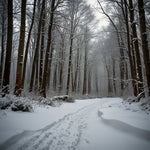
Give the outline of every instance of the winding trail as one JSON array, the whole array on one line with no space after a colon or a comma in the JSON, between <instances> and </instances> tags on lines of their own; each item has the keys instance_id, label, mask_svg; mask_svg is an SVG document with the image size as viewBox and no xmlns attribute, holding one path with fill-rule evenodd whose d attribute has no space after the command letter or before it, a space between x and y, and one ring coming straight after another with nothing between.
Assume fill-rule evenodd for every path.
<instances>
[{"instance_id":1,"label":"winding trail","mask_svg":"<svg viewBox=\"0 0 150 150\"><path fill-rule=\"evenodd\" d=\"M35 131L24 131L23 133L13 136L0 146L0 150L76 150L74 149L81 150L117 150L115 149L124 150L150 150L150 132L145 130L139 129L117 120L111 120L107 119L107 120L102 117L102 112L98 110L104 103L109 102L104 99L100 100L100 101L90 105L83 107L74 113L68 114L61 119L54 123L49 125L42 129Z\"/></svg>"}]
</instances>

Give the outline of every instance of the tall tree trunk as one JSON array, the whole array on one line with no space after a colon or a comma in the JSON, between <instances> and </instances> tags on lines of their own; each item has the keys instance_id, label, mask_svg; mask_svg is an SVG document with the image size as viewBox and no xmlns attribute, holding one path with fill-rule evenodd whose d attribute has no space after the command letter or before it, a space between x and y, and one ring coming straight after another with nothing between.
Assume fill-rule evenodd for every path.
<instances>
[{"instance_id":1,"label":"tall tree trunk","mask_svg":"<svg viewBox=\"0 0 150 150\"><path fill-rule=\"evenodd\" d=\"M72 63L71 68L71 80L72 92L74 92L75 91L74 86L74 69L73 64L75 63Z\"/></svg>"},{"instance_id":2,"label":"tall tree trunk","mask_svg":"<svg viewBox=\"0 0 150 150\"><path fill-rule=\"evenodd\" d=\"M128 49L128 53L130 65L131 74L132 82L134 96L137 96L137 92L136 79L136 74L134 72L135 68L133 66L132 52L130 52L135 50L130 48L132 47L130 46L131 42L130 39L131 41L130 37L129 22L128 15L128 11L127 6L128 8L127 1L128 0L124 0L125 6L125 10L124 15L126 27L127 33L127 37Z\"/></svg>"},{"instance_id":3,"label":"tall tree trunk","mask_svg":"<svg viewBox=\"0 0 150 150\"><path fill-rule=\"evenodd\" d=\"M30 41L32 29L33 27L35 15L36 4L36 0L34 0L33 12L32 17L31 23L29 31L28 36L26 47L24 59L23 67L22 80L22 88L24 88L25 76L26 71L27 59L29 48Z\"/></svg>"},{"instance_id":4,"label":"tall tree trunk","mask_svg":"<svg viewBox=\"0 0 150 150\"><path fill-rule=\"evenodd\" d=\"M95 86L97 97L98 95L99 90L98 81L98 74L97 69L96 67L95 76Z\"/></svg>"},{"instance_id":5,"label":"tall tree trunk","mask_svg":"<svg viewBox=\"0 0 150 150\"><path fill-rule=\"evenodd\" d=\"M133 77L132 82L134 82L134 88L133 86L134 90L134 95L136 96L138 93L138 89L137 80L136 82L137 76L136 78L137 74L137 70L136 67L137 69L136 58L134 46L132 41L131 43L132 49L131 54L133 62L133 65L132 63L134 69L133 69L133 73L134 79ZM131 39L133 39L133 37L131 34Z\"/></svg>"},{"instance_id":6,"label":"tall tree trunk","mask_svg":"<svg viewBox=\"0 0 150 150\"><path fill-rule=\"evenodd\" d=\"M115 66L115 59L112 59L113 67L113 81L114 91L115 97L116 95L116 79Z\"/></svg>"},{"instance_id":7,"label":"tall tree trunk","mask_svg":"<svg viewBox=\"0 0 150 150\"><path fill-rule=\"evenodd\" d=\"M69 59L68 71L67 82L66 94L68 95L69 93L70 80L71 68L72 64L71 66L72 62L72 53L73 39L73 33L71 33L70 38L70 46Z\"/></svg>"},{"instance_id":8,"label":"tall tree trunk","mask_svg":"<svg viewBox=\"0 0 150 150\"><path fill-rule=\"evenodd\" d=\"M76 93L77 87L77 80L79 69L79 47L78 45L77 52L76 62L76 66L75 70L76 68L75 72L74 85L74 89Z\"/></svg>"},{"instance_id":9,"label":"tall tree trunk","mask_svg":"<svg viewBox=\"0 0 150 150\"><path fill-rule=\"evenodd\" d=\"M72 4L71 16L70 23L71 21L70 33L70 37L69 38L70 42L69 53L69 60L68 69L67 80L66 93L68 96L69 92L70 82L71 74L72 60L72 55L73 43L74 29L75 28L74 26L75 12L74 0Z\"/></svg>"},{"instance_id":10,"label":"tall tree trunk","mask_svg":"<svg viewBox=\"0 0 150 150\"><path fill-rule=\"evenodd\" d=\"M143 77L142 73L141 62L140 53L138 40L136 28L136 23L134 17L134 11L133 4L132 0L129 0L129 6L130 16L131 26L133 38L132 41L134 46L136 57L137 69L138 77L137 75L138 85L138 93L141 93L143 90Z\"/></svg>"},{"instance_id":11,"label":"tall tree trunk","mask_svg":"<svg viewBox=\"0 0 150 150\"><path fill-rule=\"evenodd\" d=\"M142 44L143 57L144 61L146 75L148 88L148 93L150 97L150 59L148 45L147 33L146 28L146 24L145 13L143 0L137 0L138 4L139 16L140 25L140 29Z\"/></svg>"},{"instance_id":12,"label":"tall tree trunk","mask_svg":"<svg viewBox=\"0 0 150 150\"><path fill-rule=\"evenodd\" d=\"M43 67L43 61L44 63L43 59L44 47L45 33L45 6L44 4L43 11L42 26L42 30L41 28L42 32L41 42L40 55L40 68L39 73L40 71L39 76L39 83L40 87L39 88L39 92L41 89L42 81Z\"/></svg>"},{"instance_id":13,"label":"tall tree trunk","mask_svg":"<svg viewBox=\"0 0 150 150\"><path fill-rule=\"evenodd\" d=\"M32 67L32 71L31 75L30 86L29 91L31 92L33 88L34 78L35 73L36 63L38 63L38 59L39 49L40 40L41 30L41 26L43 13L43 9L45 6L45 0L43 0L42 5L40 16L38 27L38 31L36 45L34 57ZM38 65L37 68L38 70Z\"/></svg>"},{"instance_id":14,"label":"tall tree trunk","mask_svg":"<svg viewBox=\"0 0 150 150\"><path fill-rule=\"evenodd\" d=\"M121 42L120 45L120 73L121 87L121 96L123 96L124 87L124 83L125 77L124 79L125 69L125 61L124 57L125 59L124 50L123 49L124 45L122 40L121 40L119 41L118 42L118 43ZM118 39L119 39L119 38L118 37Z\"/></svg>"},{"instance_id":15,"label":"tall tree trunk","mask_svg":"<svg viewBox=\"0 0 150 150\"><path fill-rule=\"evenodd\" d=\"M55 8L54 9L55 1L56 0L51 0L51 13L49 25L48 32L48 38L46 51L45 56L45 61L44 68L43 77L42 86L41 93L43 97L46 97L46 84L47 80L46 82L47 74L48 60L48 54L51 44L52 29L53 24L53 20Z\"/></svg>"},{"instance_id":16,"label":"tall tree trunk","mask_svg":"<svg viewBox=\"0 0 150 150\"><path fill-rule=\"evenodd\" d=\"M22 72L23 56L24 49L25 37L25 26L26 22L25 24L26 20L26 0L22 0L21 7L21 19L20 34L19 45L18 52L18 56L17 67L16 82L15 92L14 92L16 96L19 96L21 94L22 88Z\"/></svg>"},{"instance_id":17,"label":"tall tree trunk","mask_svg":"<svg viewBox=\"0 0 150 150\"><path fill-rule=\"evenodd\" d=\"M79 66L78 77L78 82L77 86L78 84L77 91L79 93L80 93L81 83L81 66ZM79 63L81 63L81 57L83 56L80 56L79 59Z\"/></svg>"},{"instance_id":18,"label":"tall tree trunk","mask_svg":"<svg viewBox=\"0 0 150 150\"><path fill-rule=\"evenodd\" d=\"M9 87L10 76L11 60L12 48L13 32L13 0L8 0L7 9L8 15L8 19L7 34L7 42L6 51L5 66L4 71L3 84L3 88L2 93L3 91L4 95L8 93L9 93L9 89L8 85Z\"/></svg>"},{"instance_id":19,"label":"tall tree trunk","mask_svg":"<svg viewBox=\"0 0 150 150\"><path fill-rule=\"evenodd\" d=\"M82 93L83 95L86 94L87 90L87 42L85 42L85 50L84 63L84 71L83 84L83 92ZM86 38L85 40L87 40Z\"/></svg>"},{"instance_id":20,"label":"tall tree trunk","mask_svg":"<svg viewBox=\"0 0 150 150\"><path fill-rule=\"evenodd\" d=\"M66 93L67 95L69 94L69 87L70 87L71 67L72 66L72 46L73 46L73 33L70 34L70 50L69 50L69 64L68 64L67 87L66 87ZM71 25L71 28L73 28L72 26L74 25L71 23L72 25ZM72 29L71 29L72 30ZM71 31L72 32L72 31Z\"/></svg>"},{"instance_id":21,"label":"tall tree trunk","mask_svg":"<svg viewBox=\"0 0 150 150\"><path fill-rule=\"evenodd\" d=\"M48 53L48 58L49 58L48 62L47 73L47 79L46 77L47 83L46 85L49 89L51 85L51 76L52 64L53 58L54 46L54 42L55 41L51 40L51 46L49 54L50 53L49 55Z\"/></svg>"},{"instance_id":22,"label":"tall tree trunk","mask_svg":"<svg viewBox=\"0 0 150 150\"><path fill-rule=\"evenodd\" d=\"M39 91L39 62L38 64L39 58L39 50L38 52L36 60L36 64L35 62L36 66L36 70L35 68L36 72L35 79L35 89L34 87L35 91L39 92L37 91Z\"/></svg>"},{"instance_id":23,"label":"tall tree trunk","mask_svg":"<svg viewBox=\"0 0 150 150\"><path fill-rule=\"evenodd\" d=\"M107 82L108 86L108 96L111 96L112 91L111 82L110 73L110 69L108 65L110 64L106 64L106 68L108 80L108 84Z\"/></svg>"},{"instance_id":24,"label":"tall tree trunk","mask_svg":"<svg viewBox=\"0 0 150 150\"><path fill-rule=\"evenodd\" d=\"M91 94L91 73L89 68L88 77L88 95Z\"/></svg>"},{"instance_id":25,"label":"tall tree trunk","mask_svg":"<svg viewBox=\"0 0 150 150\"><path fill-rule=\"evenodd\" d=\"M62 89L63 85L63 73L64 59L64 41L63 36L61 40L62 40L60 51L60 56L61 62L59 64L59 93Z\"/></svg>"},{"instance_id":26,"label":"tall tree trunk","mask_svg":"<svg viewBox=\"0 0 150 150\"><path fill-rule=\"evenodd\" d=\"M4 11L4 7L3 10L3 14L1 14L2 21L1 26L2 26L1 33L2 33L1 40L1 56L0 69L0 88L1 88L3 81L3 74L4 60L4 42L5 38L4 40L5 36L5 31L6 33L5 27L5 23L4 25L5 21L5 18L4 13L5 15Z\"/></svg>"},{"instance_id":27,"label":"tall tree trunk","mask_svg":"<svg viewBox=\"0 0 150 150\"><path fill-rule=\"evenodd\" d=\"M56 93L57 87L57 65L56 63L54 71L53 84L53 88Z\"/></svg>"}]
</instances>

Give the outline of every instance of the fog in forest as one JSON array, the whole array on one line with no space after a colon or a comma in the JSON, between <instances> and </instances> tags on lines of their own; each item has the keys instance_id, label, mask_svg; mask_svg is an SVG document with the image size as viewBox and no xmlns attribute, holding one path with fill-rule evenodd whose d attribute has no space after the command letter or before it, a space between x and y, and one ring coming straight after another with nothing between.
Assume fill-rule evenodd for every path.
<instances>
[{"instance_id":1,"label":"fog in forest","mask_svg":"<svg viewBox=\"0 0 150 150\"><path fill-rule=\"evenodd\" d=\"M93 0L45 0L0 0L0 83L1 95L4 96L10 93L19 96L26 96L30 93L42 96L71 95L79 97L83 96L92 97L102 97L106 96L121 97L136 96L140 95L143 97L150 95L150 60L149 56L150 38L150 2L147 0L138 1L134 0Z\"/></svg>"}]
</instances>

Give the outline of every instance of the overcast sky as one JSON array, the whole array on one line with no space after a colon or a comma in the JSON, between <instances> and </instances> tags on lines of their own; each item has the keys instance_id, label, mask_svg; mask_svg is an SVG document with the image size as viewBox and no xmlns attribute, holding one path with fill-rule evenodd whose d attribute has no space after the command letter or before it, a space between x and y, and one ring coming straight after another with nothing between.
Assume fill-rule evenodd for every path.
<instances>
[{"instance_id":1,"label":"overcast sky","mask_svg":"<svg viewBox=\"0 0 150 150\"><path fill-rule=\"evenodd\" d=\"M104 16L106 15L104 15L100 13L99 13L97 9L99 8L97 0L87 0L88 4L90 4L92 8L92 10L93 10L97 20L98 20L99 23L96 25L97 30L102 30L102 28L108 25L108 22L106 17Z\"/></svg>"}]
</instances>

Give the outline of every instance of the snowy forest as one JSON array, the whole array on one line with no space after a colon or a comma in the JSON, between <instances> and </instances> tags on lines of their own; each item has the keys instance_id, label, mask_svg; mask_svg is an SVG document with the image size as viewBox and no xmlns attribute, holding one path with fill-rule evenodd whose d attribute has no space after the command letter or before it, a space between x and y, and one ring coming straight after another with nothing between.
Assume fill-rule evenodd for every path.
<instances>
[{"instance_id":1,"label":"snowy forest","mask_svg":"<svg viewBox=\"0 0 150 150\"><path fill-rule=\"evenodd\" d=\"M0 48L1 52L0 75L0 82L2 97L9 93L13 93L17 96L26 95L30 92L46 97L46 95L63 95L61 94L80 95L109 96L138 96L139 94L143 96L150 96L150 62L148 45L150 40L150 17L150 1L118 0L97 1L96 11L99 13L104 15L108 22L109 23L100 30L94 25L98 24L93 9L90 4L82 0L57 0L53 1L39 0L32 0L28 1L24 0L7 0L9 1L1 0L0 9L1 18L0 23Z\"/></svg>"},{"instance_id":2,"label":"snowy forest","mask_svg":"<svg viewBox=\"0 0 150 150\"><path fill-rule=\"evenodd\" d=\"M0 0L0 150L10 149L11 150L45 150L100 150L150 150L150 84L150 0ZM101 130L101 134L97 132ZM112 138L116 135L116 139ZM106 143L110 141L110 145ZM126 144L126 139L129 139Z\"/></svg>"}]
</instances>

